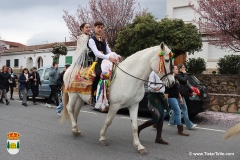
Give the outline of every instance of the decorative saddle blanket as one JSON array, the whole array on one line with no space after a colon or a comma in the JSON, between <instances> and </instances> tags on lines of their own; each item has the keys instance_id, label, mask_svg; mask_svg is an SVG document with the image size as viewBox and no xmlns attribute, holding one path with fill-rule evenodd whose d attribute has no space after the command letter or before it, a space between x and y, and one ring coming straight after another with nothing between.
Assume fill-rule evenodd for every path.
<instances>
[{"instance_id":1,"label":"decorative saddle blanket","mask_svg":"<svg viewBox=\"0 0 240 160\"><path fill-rule=\"evenodd\" d=\"M84 68L78 71L76 75L75 74L74 79L70 86L71 87L66 88L65 92L75 92L83 94L91 94L92 89L92 85L93 81L96 76L95 71L95 65L98 63L96 62L89 67Z\"/></svg>"}]
</instances>

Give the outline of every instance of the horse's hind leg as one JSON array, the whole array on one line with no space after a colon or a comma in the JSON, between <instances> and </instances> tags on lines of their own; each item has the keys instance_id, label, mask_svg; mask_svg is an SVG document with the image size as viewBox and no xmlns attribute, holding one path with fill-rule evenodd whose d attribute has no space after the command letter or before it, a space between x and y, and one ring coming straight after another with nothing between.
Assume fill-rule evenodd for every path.
<instances>
[{"instance_id":1,"label":"horse's hind leg","mask_svg":"<svg viewBox=\"0 0 240 160\"><path fill-rule=\"evenodd\" d=\"M79 97L80 96L76 93L68 93L69 95L69 100L67 108L68 110L69 115L72 125L72 129L73 133L78 133L78 131L77 122L75 121L74 114L74 109Z\"/></svg>"},{"instance_id":2,"label":"horse's hind leg","mask_svg":"<svg viewBox=\"0 0 240 160\"><path fill-rule=\"evenodd\" d=\"M80 98L78 98L76 103L74 109L73 113L74 119L77 125L78 114L79 115L81 109L84 104L84 101ZM81 131L79 130L76 132L73 131L73 135L76 136L82 136Z\"/></svg>"},{"instance_id":3,"label":"horse's hind leg","mask_svg":"<svg viewBox=\"0 0 240 160\"><path fill-rule=\"evenodd\" d=\"M129 109L130 116L132 124L133 134L133 143L134 145L138 150L140 154L144 155L148 154L148 153L144 146L142 146L139 140L138 133L137 117L138 115L138 104L136 104L131 107Z\"/></svg>"},{"instance_id":4,"label":"horse's hind leg","mask_svg":"<svg viewBox=\"0 0 240 160\"><path fill-rule=\"evenodd\" d=\"M102 145L107 146L108 144L106 140L106 137L105 136L107 128L111 125L113 119L117 112L120 108L118 104L114 104L116 105L112 105L108 108L110 108L108 112L107 117L105 121L105 123L103 127L100 132L100 138L99 140Z\"/></svg>"}]
</instances>

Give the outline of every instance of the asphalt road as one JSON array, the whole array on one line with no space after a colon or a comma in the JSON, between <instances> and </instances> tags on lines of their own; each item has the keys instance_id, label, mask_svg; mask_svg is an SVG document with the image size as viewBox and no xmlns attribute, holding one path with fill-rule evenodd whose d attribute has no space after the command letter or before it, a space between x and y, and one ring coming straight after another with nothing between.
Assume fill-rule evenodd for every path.
<instances>
[{"instance_id":1,"label":"asphalt road","mask_svg":"<svg viewBox=\"0 0 240 160\"><path fill-rule=\"evenodd\" d=\"M84 106L78 118L78 125L84 136L80 138L74 138L72 135L70 122L63 124L59 124L59 118L56 114L54 108L47 108L43 106L45 100L39 100L37 105L33 105L29 102L27 107L21 105L21 101L15 99L9 106L0 104L0 160L140 160L144 159L153 160L177 160L200 159L233 159L235 160L240 159L239 147L240 141L239 137L232 138L223 142L221 139L224 133L229 127L221 124L201 124L198 117L198 129L188 131L191 135L187 137L178 136L176 127L167 126L167 122L165 120L162 137L171 144L170 145L154 144L156 130L150 127L142 131L140 135L141 144L150 152L145 156L140 155L134 147L132 141L132 134L131 123L127 112L121 112L117 114L112 124L107 132L107 139L110 145L105 147L99 144L99 133L102 127L106 117L106 113L99 112L93 109L88 106ZM10 155L7 151L7 133L13 131L20 132L20 150L18 154L14 155ZM140 124L149 119L149 115L140 114L138 123ZM229 152L232 155L221 155ZM193 154L201 154L196 156Z\"/></svg>"}]
</instances>

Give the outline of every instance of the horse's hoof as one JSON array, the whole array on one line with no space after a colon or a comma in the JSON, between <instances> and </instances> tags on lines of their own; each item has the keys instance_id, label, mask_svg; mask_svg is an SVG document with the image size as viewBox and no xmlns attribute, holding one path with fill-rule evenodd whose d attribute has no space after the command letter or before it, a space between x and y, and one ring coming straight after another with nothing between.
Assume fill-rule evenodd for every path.
<instances>
[{"instance_id":1,"label":"horse's hoof","mask_svg":"<svg viewBox=\"0 0 240 160\"><path fill-rule=\"evenodd\" d=\"M142 155L147 155L148 153L149 152L145 149L140 149L138 152Z\"/></svg>"},{"instance_id":2,"label":"horse's hoof","mask_svg":"<svg viewBox=\"0 0 240 160\"><path fill-rule=\"evenodd\" d=\"M80 131L78 132L73 132L75 131L72 132L73 136L78 137L83 137L82 133Z\"/></svg>"},{"instance_id":3,"label":"horse's hoof","mask_svg":"<svg viewBox=\"0 0 240 160\"><path fill-rule=\"evenodd\" d=\"M102 146L108 146L109 145L107 141L105 140L101 140L100 143Z\"/></svg>"}]
</instances>

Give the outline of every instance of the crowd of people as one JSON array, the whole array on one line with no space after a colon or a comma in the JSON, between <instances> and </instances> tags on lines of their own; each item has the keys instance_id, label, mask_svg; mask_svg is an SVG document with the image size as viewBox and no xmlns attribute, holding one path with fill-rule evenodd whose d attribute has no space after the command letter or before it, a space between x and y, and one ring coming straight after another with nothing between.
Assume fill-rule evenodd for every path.
<instances>
[{"instance_id":1,"label":"crowd of people","mask_svg":"<svg viewBox=\"0 0 240 160\"><path fill-rule=\"evenodd\" d=\"M39 91L39 87L42 87L42 85L39 74L36 67L34 67L33 66L31 74L28 69L29 68L24 68L22 72L23 73L20 73L19 77L15 74L14 74L12 69L11 67L3 66L2 68L2 72L0 72L0 103L8 105L10 104L7 93L8 93L10 89L10 100L14 100L13 95L14 89L17 85L16 80L17 78L19 83L18 87L22 94L22 105L24 106L28 106L27 101L27 94L30 89L32 92L32 99L33 105L37 105L36 100L37 95L38 97ZM66 64L62 73L59 72L58 68L58 64L57 62L53 62L53 66L51 67L51 71L49 74L49 85L51 89L51 92L49 96L48 100L46 104L47 107L51 107L50 104L53 96L55 100L58 107L57 108L57 113L59 116L62 109L62 103L58 103L58 92L59 94L61 89L62 91L63 81L63 76L65 71L70 65Z\"/></svg>"}]
</instances>

